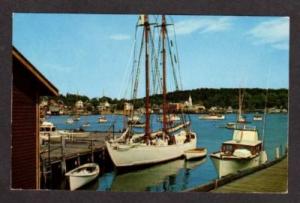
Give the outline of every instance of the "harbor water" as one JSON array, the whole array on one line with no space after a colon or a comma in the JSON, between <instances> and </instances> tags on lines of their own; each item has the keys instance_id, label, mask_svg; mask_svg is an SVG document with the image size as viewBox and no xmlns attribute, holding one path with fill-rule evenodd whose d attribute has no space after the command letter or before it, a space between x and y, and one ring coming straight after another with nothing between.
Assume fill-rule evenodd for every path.
<instances>
[{"instance_id":1,"label":"harbor water","mask_svg":"<svg viewBox=\"0 0 300 203\"><path fill-rule=\"evenodd\" d=\"M121 192L130 191L134 192L141 191L181 191L195 187L217 178L217 173L208 155L205 159L194 161L187 161L180 159L157 165L144 169L137 170L125 173L119 174L111 167L101 175L98 179L80 189L82 190L109 191L116 191ZM264 146L268 156L268 160L275 160L276 148L279 148L280 154L283 154L287 145L288 135L288 114L267 114L265 121L253 121L253 114L246 114L247 121L250 121L249 125L257 127L260 135L260 139L264 139ZM226 123L236 121L236 114L226 114L225 120L203 120L199 119L199 115L192 114L188 115L192 122L192 130L197 133L197 146L207 148L208 154L219 150L223 141L232 139L232 130L225 128ZM69 116L51 116L46 119L54 124L59 129L79 129L83 123L88 122L91 125L83 130L88 131L105 131L109 130L120 131L123 127L123 117L120 115L106 115L108 123L98 123L98 119L99 115L93 115L89 116L81 116L80 120L71 124L65 124ZM157 115L152 115L153 124L152 129L160 128L160 123Z\"/></svg>"}]
</instances>

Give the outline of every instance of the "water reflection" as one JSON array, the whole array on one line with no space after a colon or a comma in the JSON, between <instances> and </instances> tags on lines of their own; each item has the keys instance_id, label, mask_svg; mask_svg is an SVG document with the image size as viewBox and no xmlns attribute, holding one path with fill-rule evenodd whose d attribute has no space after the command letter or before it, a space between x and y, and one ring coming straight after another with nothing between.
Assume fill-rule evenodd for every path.
<instances>
[{"instance_id":1,"label":"water reflection","mask_svg":"<svg viewBox=\"0 0 300 203\"><path fill-rule=\"evenodd\" d=\"M106 190L123 192L128 191L133 191L137 192L142 191L154 191L158 190L168 191L178 182L178 178L182 177L177 175L182 172L184 173L183 179L187 179L184 182L188 183L189 170L193 169L199 166L207 160L205 159L194 161L186 161L183 159L179 159L167 163L161 164L145 169L117 175L115 173L112 175L102 176L99 180L99 186L98 190ZM109 182L112 183L109 189ZM114 176L113 181L111 176Z\"/></svg>"}]
</instances>

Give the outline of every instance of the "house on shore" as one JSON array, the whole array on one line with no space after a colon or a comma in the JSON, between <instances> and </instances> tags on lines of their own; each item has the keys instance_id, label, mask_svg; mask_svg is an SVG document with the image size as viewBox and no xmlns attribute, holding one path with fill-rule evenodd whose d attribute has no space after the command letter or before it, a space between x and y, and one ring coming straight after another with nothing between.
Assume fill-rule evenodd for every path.
<instances>
[{"instance_id":1,"label":"house on shore","mask_svg":"<svg viewBox=\"0 0 300 203\"><path fill-rule=\"evenodd\" d=\"M34 67L14 46L12 50L13 62L13 74L12 107L12 140L11 147L12 151L11 173L11 187L14 189L40 189L40 171L39 148L39 124L40 126L39 117L40 113L39 110L40 96L58 96L58 89Z\"/></svg>"}]
</instances>

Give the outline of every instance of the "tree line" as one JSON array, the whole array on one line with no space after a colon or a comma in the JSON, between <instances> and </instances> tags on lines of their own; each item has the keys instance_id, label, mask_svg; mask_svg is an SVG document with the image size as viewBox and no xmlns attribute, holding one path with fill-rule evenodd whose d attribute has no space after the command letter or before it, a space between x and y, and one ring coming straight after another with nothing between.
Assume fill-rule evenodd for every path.
<instances>
[{"instance_id":1,"label":"tree line","mask_svg":"<svg viewBox=\"0 0 300 203\"><path fill-rule=\"evenodd\" d=\"M194 104L202 105L208 108L215 106L226 108L230 106L235 109L238 108L238 102L239 88L222 88L218 89L214 88L198 88L200 89L187 90L171 92L167 94L167 98L168 102L177 103L182 103L188 100L189 96L191 96ZM243 109L247 110L264 109L265 107L270 108L270 107L283 108L288 109L288 90L283 88L281 89L267 89L269 90L258 88L245 88L240 90L244 93L243 105ZM74 106L75 102L81 99L83 102L93 106L96 108L100 102L104 102L106 101L113 105L117 110L122 110L125 102L134 103L135 108L143 107L145 98L140 98L133 100L119 99L107 97L96 98L90 98L86 96L67 93L66 95L60 95L57 97L50 97L47 99L53 99L61 102L65 105L70 106ZM161 93L150 97L151 104L161 105L163 101Z\"/></svg>"}]
</instances>

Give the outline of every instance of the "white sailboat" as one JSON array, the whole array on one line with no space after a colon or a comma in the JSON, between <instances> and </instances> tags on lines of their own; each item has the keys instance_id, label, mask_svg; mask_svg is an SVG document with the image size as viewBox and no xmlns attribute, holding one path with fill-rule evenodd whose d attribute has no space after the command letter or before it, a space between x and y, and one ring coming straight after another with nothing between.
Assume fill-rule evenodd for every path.
<instances>
[{"instance_id":1,"label":"white sailboat","mask_svg":"<svg viewBox=\"0 0 300 203\"><path fill-rule=\"evenodd\" d=\"M267 155L263 148L263 142L259 138L258 133L255 127L246 127L246 125L241 125L241 127L236 127L233 132L233 136L232 140L227 141L223 142L222 146L221 151L216 152L209 154L217 171L219 177L225 176L229 174L236 173L237 171L246 169L254 167L264 163L267 161Z\"/></svg>"},{"instance_id":2,"label":"white sailboat","mask_svg":"<svg viewBox=\"0 0 300 203\"><path fill-rule=\"evenodd\" d=\"M238 126L240 125L238 124L244 124L248 122L246 120L242 113L242 109L243 103L244 94L242 94L241 89L239 89L239 93L238 102L239 107L238 109L236 122L228 122L225 127L229 129L234 129Z\"/></svg>"},{"instance_id":3,"label":"white sailboat","mask_svg":"<svg viewBox=\"0 0 300 203\"><path fill-rule=\"evenodd\" d=\"M241 89L239 89L239 106L237 118L237 123L246 123L246 121L245 116L244 118L242 114L242 110L243 102L244 94L241 93Z\"/></svg>"},{"instance_id":4,"label":"white sailboat","mask_svg":"<svg viewBox=\"0 0 300 203\"><path fill-rule=\"evenodd\" d=\"M163 116L162 129L155 132L151 132L150 125L150 87L149 80L150 73L149 62L150 64L149 55L149 36L151 33L150 28L150 24L148 20L148 15L142 15L140 18L140 22L139 26L143 27L143 41L145 44L145 76L146 83L145 87L146 91L145 114L145 129L144 133L137 134L133 134L130 129L127 129L120 138L109 140L111 141L106 141L106 146L109 154L114 164L117 168L128 167L132 167L142 165L149 165L169 161L183 156L185 151L196 148L197 137L196 133L192 132L189 128L190 122L185 122L176 126L170 126L170 124L167 120L167 115L166 84L166 50L165 46L166 40L166 28L167 24L165 19L165 15L162 15L161 32L161 42L163 63L162 64L162 81L163 103Z\"/></svg>"}]
</instances>

